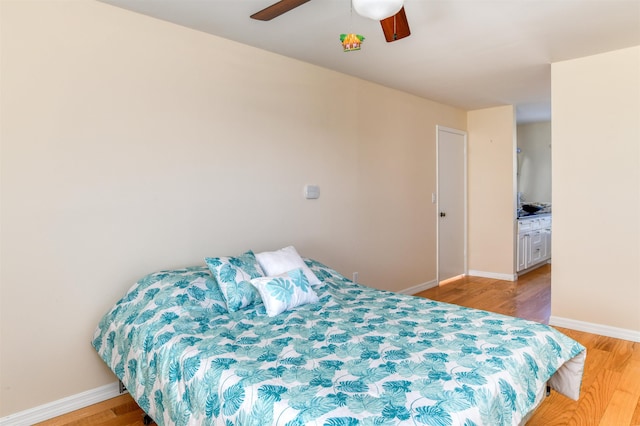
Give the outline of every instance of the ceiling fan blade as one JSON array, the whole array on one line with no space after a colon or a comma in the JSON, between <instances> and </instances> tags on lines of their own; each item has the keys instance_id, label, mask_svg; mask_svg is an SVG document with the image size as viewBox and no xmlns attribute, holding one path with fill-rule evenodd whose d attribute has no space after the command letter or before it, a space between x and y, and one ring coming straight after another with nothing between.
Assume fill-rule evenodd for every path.
<instances>
[{"instance_id":1,"label":"ceiling fan blade","mask_svg":"<svg viewBox=\"0 0 640 426\"><path fill-rule=\"evenodd\" d=\"M386 18L380 21L385 36L386 42L392 42L407 37L411 34L404 8L403 6L396 15Z\"/></svg>"},{"instance_id":2,"label":"ceiling fan blade","mask_svg":"<svg viewBox=\"0 0 640 426\"><path fill-rule=\"evenodd\" d=\"M250 17L257 20L268 21L281 15L311 0L281 0L264 9L251 15Z\"/></svg>"}]
</instances>

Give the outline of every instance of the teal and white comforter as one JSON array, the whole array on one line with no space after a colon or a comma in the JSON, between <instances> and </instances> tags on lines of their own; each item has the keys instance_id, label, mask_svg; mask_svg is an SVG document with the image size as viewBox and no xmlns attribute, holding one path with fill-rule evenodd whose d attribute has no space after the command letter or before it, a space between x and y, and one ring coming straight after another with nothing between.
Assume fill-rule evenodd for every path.
<instances>
[{"instance_id":1,"label":"teal and white comforter","mask_svg":"<svg viewBox=\"0 0 640 426\"><path fill-rule=\"evenodd\" d=\"M321 300L272 317L265 315L263 304L228 314L216 283L205 266L153 273L139 280L101 321L94 334L93 346L141 406L159 425L326 425L330 426L353 425L514 425L523 423L543 397L547 381L574 399L578 395L586 349L554 329L542 324L405 295L381 291L354 284L335 271L311 260L305 261L323 282L314 288Z\"/></svg>"}]
</instances>

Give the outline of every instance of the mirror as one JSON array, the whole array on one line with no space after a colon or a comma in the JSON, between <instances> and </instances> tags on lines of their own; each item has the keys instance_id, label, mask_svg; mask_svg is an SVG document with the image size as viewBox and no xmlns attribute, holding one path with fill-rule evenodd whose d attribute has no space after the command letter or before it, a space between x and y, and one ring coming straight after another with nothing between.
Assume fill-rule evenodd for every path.
<instances>
[{"instance_id":1,"label":"mirror","mask_svg":"<svg viewBox=\"0 0 640 426\"><path fill-rule=\"evenodd\" d=\"M518 208L527 203L551 205L551 134L551 121L535 122L517 125L517 176Z\"/></svg>"}]
</instances>

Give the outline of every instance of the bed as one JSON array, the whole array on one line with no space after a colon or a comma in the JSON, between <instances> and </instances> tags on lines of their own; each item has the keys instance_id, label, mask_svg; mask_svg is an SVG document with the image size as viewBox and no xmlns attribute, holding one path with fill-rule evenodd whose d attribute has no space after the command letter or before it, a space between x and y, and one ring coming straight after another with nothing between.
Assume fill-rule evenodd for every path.
<instances>
[{"instance_id":1,"label":"bed","mask_svg":"<svg viewBox=\"0 0 640 426\"><path fill-rule=\"evenodd\" d=\"M94 348L142 408L159 425L334 425L522 425L543 399L548 386L574 399L578 398L586 352L583 346L552 328L542 324L483 311L370 288L354 283L320 262L304 258L304 264L319 280L311 287L318 299L270 316L260 301L229 312L226 298L208 266L197 266L153 273L137 281L100 322L91 341Z\"/></svg>"}]
</instances>

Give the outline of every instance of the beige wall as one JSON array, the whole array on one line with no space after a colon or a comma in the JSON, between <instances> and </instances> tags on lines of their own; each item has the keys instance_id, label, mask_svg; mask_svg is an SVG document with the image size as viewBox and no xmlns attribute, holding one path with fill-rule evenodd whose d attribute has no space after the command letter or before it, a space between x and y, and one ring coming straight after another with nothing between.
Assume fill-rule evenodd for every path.
<instances>
[{"instance_id":1,"label":"beige wall","mask_svg":"<svg viewBox=\"0 0 640 426\"><path fill-rule=\"evenodd\" d=\"M640 332L640 46L604 54L552 64L553 207L554 211L552 293L552 316L593 323Z\"/></svg>"},{"instance_id":2,"label":"beige wall","mask_svg":"<svg viewBox=\"0 0 640 426\"><path fill-rule=\"evenodd\" d=\"M358 146L357 172L358 185L356 197L356 226L358 238L358 250L347 255L358 259L360 281L376 287L397 290L435 280L436 260L436 211L430 195L436 191L436 152L435 147L436 125L445 122L453 123L450 127L464 130L466 114L457 112L452 121L452 109L414 97L404 96L389 96L389 90L380 86L366 85L359 89L358 100L363 120L359 126L359 138L362 142ZM398 272L416 277L399 286ZM395 282L395 287L388 286Z\"/></svg>"},{"instance_id":3,"label":"beige wall","mask_svg":"<svg viewBox=\"0 0 640 426\"><path fill-rule=\"evenodd\" d=\"M526 123L517 126L517 144L521 151L517 156L518 166L518 191L523 193L523 200L531 202L551 202L551 184L552 180L551 167L551 121L546 122Z\"/></svg>"},{"instance_id":4,"label":"beige wall","mask_svg":"<svg viewBox=\"0 0 640 426\"><path fill-rule=\"evenodd\" d=\"M516 130L515 123L515 111L513 105L469 111L467 120L468 142L468 268L471 275L495 276L505 279L514 279L515 265L514 255L515 195L515 176L514 163Z\"/></svg>"},{"instance_id":5,"label":"beige wall","mask_svg":"<svg viewBox=\"0 0 640 426\"><path fill-rule=\"evenodd\" d=\"M1 1L1 220L0 417L108 384L116 380L90 347L91 334L100 317L138 277L158 269L203 263L203 256L236 254L248 249L266 250L294 243L302 254L323 261L347 275L357 270L363 283L396 291L435 279L435 208L429 197L435 190L435 124L465 129L466 112L299 62L92 1ZM305 183L319 184L322 197L311 202L302 198Z\"/></svg>"}]
</instances>

